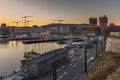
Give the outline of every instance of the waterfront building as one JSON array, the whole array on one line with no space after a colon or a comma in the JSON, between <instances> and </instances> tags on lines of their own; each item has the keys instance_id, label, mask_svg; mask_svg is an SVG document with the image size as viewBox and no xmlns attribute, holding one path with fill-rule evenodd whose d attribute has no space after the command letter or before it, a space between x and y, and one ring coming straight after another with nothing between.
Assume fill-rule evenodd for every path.
<instances>
[{"instance_id":1,"label":"waterfront building","mask_svg":"<svg viewBox=\"0 0 120 80\"><path fill-rule=\"evenodd\" d=\"M2 23L0 29L0 35L8 36L10 33L5 23Z\"/></svg>"},{"instance_id":2,"label":"waterfront building","mask_svg":"<svg viewBox=\"0 0 120 80\"><path fill-rule=\"evenodd\" d=\"M82 30L81 35L86 36L97 36L101 34L101 28L99 27L84 27L80 29Z\"/></svg>"},{"instance_id":3,"label":"waterfront building","mask_svg":"<svg viewBox=\"0 0 120 80\"><path fill-rule=\"evenodd\" d=\"M24 35L25 34L32 37L38 37L42 36L49 35L48 31L44 28L40 27L15 27L14 31L16 36Z\"/></svg>"},{"instance_id":4,"label":"waterfront building","mask_svg":"<svg viewBox=\"0 0 120 80\"><path fill-rule=\"evenodd\" d=\"M88 24L49 24L41 27L44 27L48 30L51 35L63 35L66 36L64 35L76 34L80 34L81 30L81 27L87 27L90 25Z\"/></svg>"},{"instance_id":5,"label":"waterfront building","mask_svg":"<svg viewBox=\"0 0 120 80\"><path fill-rule=\"evenodd\" d=\"M25 73L30 74L34 77L36 77L44 74L48 72L52 69L52 62L53 64L56 60L56 65L58 65L68 60L69 59L68 54L69 49L65 48L59 48L61 49L57 49L46 53L40 55L40 56L33 58L25 59L21 61L22 65L21 70Z\"/></svg>"}]
</instances>

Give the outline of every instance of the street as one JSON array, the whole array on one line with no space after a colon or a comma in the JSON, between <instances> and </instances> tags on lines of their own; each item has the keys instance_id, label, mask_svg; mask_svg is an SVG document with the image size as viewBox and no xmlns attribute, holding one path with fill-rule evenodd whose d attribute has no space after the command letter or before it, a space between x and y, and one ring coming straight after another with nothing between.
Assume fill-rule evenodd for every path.
<instances>
[{"instance_id":1,"label":"street","mask_svg":"<svg viewBox=\"0 0 120 80\"><path fill-rule=\"evenodd\" d=\"M59 67L57 69L57 80L80 80L84 77L86 72L85 71L85 61L84 57L85 57L83 53L81 56L79 56L69 55L70 60L67 62L63 64ZM95 62L91 60L91 57L94 57L96 51L95 46L94 44L94 47L90 49L87 49L87 70L89 70L89 69L93 64ZM40 78L34 80L52 80L53 79L52 74L52 70L50 73L46 74L45 75L40 77ZM98 45L98 49L100 49L100 44L99 46L100 42Z\"/></svg>"}]
</instances>

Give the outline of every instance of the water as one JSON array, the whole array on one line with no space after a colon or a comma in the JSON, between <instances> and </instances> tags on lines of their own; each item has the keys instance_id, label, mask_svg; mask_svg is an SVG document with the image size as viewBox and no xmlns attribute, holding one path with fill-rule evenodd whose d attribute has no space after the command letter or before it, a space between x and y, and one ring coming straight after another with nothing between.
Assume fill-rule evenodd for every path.
<instances>
[{"instance_id":1,"label":"water","mask_svg":"<svg viewBox=\"0 0 120 80\"><path fill-rule=\"evenodd\" d=\"M44 43L28 44L22 44L22 41L11 41L8 43L0 43L0 76L7 75L13 72L13 70L19 70L20 66L20 60L24 59L24 52L27 51L32 51L30 50L34 49L34 51L39 52L41 54L48 51L56 49L62 47L64 47L64 44L63 46L61 45L62 46L59 45L55 42Z\"/></svg>"}]
</instances>

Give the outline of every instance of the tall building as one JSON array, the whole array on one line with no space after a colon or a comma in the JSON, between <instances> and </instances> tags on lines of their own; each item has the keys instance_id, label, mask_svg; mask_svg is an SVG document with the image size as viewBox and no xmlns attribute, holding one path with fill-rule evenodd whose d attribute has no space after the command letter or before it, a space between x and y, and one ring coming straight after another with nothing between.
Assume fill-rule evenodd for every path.
<instances>
[{"instance_id":1,"label":"tall building","mask_svg":"<svg viewBox=\"0 0 120 80\"><path fill-rule=\"evenodd\" d=\"M105 14L103 17L99 17L99 26L102 27L107 27L108 25L108 16L107 18Z\"/></svg>"},{"instance_id":2,"label":"tall building","mask_svg":"<svg viewBox=\"0 0 120 80\"><path fill-rule=\"evenodd\" d=\"M97 18L89 18L89 25L92 26L97 26Z\"/></svg>"}]
</instances>

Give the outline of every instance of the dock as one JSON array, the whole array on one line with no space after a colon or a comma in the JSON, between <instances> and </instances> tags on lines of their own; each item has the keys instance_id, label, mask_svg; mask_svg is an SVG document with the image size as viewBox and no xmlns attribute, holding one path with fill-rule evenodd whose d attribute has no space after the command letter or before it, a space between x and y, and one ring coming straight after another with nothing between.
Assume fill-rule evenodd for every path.
<instances>
[{"instance_id":1,"label":"dock","mask_svg":"<svg viewBox=\"0 0 120 80\"><path fill-rule=\"evenodd\" d=\"M55 38L57 39L39 39L29 40L25 40L24 39L23 44L26 44L37 43L50 42L54 42L59 41L64 39L59 39Z\"/></svg>"}]
</instances>

